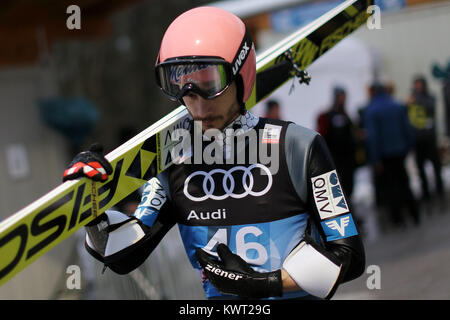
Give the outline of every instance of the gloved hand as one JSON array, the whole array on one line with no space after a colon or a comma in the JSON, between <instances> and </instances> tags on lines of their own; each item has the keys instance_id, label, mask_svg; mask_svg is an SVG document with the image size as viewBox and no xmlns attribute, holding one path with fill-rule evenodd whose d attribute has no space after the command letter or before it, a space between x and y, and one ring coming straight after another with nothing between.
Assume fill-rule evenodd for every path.
<instances>
[{"instance_id":1,"label":"gloved hand","mask_svg":"<svg viewBox=\"0 0 450 320\"><path fill-rule=\"evenodd\" d=\"M101 145L97 144L93 144L88 151L82 152L75 156L75 157L63 174L63 182L85 176L95 181L99 181L103 182L107 180L109 175L113 172L113 168L109 162L103 155L103 149Z\"/></svg>"},{"instance_id":2,"label":"gloved hand","mask_svg":"<svg viewBox=\"0 0 450 320\"><path fill-rule=\"evenodd\" d=\"M247 262L244 261L240 256L233 254L225 244L219 244L217 247L217 253L222 261L218 261L203 250L199 248L196 251L196 256L201 266L204 270L206 276L216 289L225 294L230 294L248 298L262 298L282 295L282 289L281 270L277 270L272 272L262 273L254 271Z\"/></svg>"}]
</instances>

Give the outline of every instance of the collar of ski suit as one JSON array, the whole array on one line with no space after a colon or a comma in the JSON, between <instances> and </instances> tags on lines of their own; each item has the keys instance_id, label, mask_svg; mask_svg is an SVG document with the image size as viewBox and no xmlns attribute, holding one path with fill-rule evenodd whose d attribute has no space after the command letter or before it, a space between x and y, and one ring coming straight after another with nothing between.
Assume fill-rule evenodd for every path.
<instances>
[{"instance_id":1,"label":"collar of ski suit","mask_svg":"<svg viewBox=\"0 0 450 320\"><path fill-rule=\"evenodd\" d=\"M258 123L260 118L257 116L247 111L244 115L240 115L228 125L223 129L221 131L222 135L221 139L216 140L220 147L223 148L223 154L225 159L228 159L231 155L231 144L232 138L243 134L254 128ZM211 138L206 138L205 140L209 141ZM236 150L237 153L243 150ZM204 139L207 136L203 135Z\"/></svg>"},{"instance_id":2,"label":"collar of ski suit","mask_svg":"<svg viewBox=\"0 0 450 320\"><path fill-rule=\"evenodd\" d=\"M236 137L245 133L252 129L257 125L259 121L259 117L247 111L244 115L239 115L234 121L224 128L222 132L224 133L224 138L221 144L224 150L224 158L227 159L231 156L231 146L232 136ZM232 130L232 135L228 134L228 130ZM236 150L237 153L243 150Z\"/></svg>"},{"instance_id":3,"label":"collar of ski suit","mask_svg":"<svg viewBox=\"0 0 450 320\"><path fill-rule=\"evenodd\" d=\"M255 127L259 121L259 117L247 111L244 115L240 115L232 122L223 129L224 133L226 129L232 129L236 130L236 134L242 134Z\"/></svg>"}]
</instances>

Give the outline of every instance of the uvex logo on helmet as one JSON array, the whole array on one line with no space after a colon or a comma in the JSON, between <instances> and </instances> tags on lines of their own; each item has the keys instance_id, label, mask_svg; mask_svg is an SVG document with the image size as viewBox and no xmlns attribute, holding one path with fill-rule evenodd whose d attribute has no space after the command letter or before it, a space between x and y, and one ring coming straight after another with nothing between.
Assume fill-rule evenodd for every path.
<instances>
[{"instance_id":1,"label":"uvex logo on helmet","mask_svg":"<svg viewBox=\"0 0 450 320\"><path fill-rule=\"evenodd\" d=\"M236 75L238 72L241 66L245 60L247 56L249 51L250 51L250 47L248 45L245 41L240 52L236 59L232 69L233 75Z\"/></svg>"}]
</instances>

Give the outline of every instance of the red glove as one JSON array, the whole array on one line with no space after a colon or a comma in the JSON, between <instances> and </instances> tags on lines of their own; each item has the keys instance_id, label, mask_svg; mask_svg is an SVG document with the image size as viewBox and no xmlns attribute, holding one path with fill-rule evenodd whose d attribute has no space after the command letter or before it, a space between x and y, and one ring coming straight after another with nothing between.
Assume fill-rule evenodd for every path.
<instances>
[{"instance_id":1,"label":"red glove","mask_svg":"<svg viewBox=\"0 0 450 320\"><path fill-rule=\"evenodd\" d=\"M107 180L109 175L113 172L113 168L109 162L103 155L103 149L101 145L97 144L93 144L88 151L82 152L75 156L74 160L70 164L68 168L64 171L63 176L63 181L72 180L85 176L95 181L99 181L103 182Z\"/></svg>"}]
</instances>

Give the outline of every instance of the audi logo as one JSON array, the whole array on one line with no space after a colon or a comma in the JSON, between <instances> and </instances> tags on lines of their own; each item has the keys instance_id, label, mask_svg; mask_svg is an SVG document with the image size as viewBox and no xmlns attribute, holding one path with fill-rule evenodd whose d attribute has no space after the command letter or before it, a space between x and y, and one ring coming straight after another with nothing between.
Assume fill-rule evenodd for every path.
<instances>
[{"instance_id":1,"label":"audi logo","mask_svg":"<svg viewBox=\"0 0 450 320\"><path fill-rule=\"evenodd\" d=\"M240 166L234 167L228 170L218 169L214 169L209 172L201 171L197 171L190 174L185 180L183 192L188 199L198 202L208 199L217 200L223 200L229 197L237 199L251 195L257 197L261 196L267 193L271 188L273 179L270 170L265 166L261 164L253 164L248 167ZM254 179L252 172L253 168L261 168L267 175L267 185L262 191L253 191ZM189 182L196 176L204 176L202 185L204 196L195 197L188 192ZM232 173L236 171L243 171L242 181L242 185L244 189L244 192L237 194L234 193L234 189L236 184ZM215 187L215 182L213 178L215 174L223 174L222 183L224 194L222 195L214 195Z\"/></svg>"}]
</instances>

